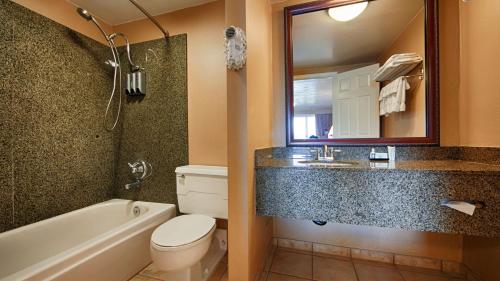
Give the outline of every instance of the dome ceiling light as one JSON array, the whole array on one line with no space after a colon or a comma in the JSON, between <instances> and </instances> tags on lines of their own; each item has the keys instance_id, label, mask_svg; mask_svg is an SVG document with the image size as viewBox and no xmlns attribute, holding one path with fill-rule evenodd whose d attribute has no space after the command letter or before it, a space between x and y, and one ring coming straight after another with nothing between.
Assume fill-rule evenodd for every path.
<instances>
[{"instance_id":1,"label":"dome ceiling light","mask_svg":"<svg viewBox=\"0 0 500 281\"><path fill-rule=\"evenodd\" d=\"M366 8L369 2L365 1L364 2L360 2L352 4L336 7L328 9L328 13L331 18L337 21L344 22L350 21L351 20L359 16Z\"/></svg>"}]
</instances>

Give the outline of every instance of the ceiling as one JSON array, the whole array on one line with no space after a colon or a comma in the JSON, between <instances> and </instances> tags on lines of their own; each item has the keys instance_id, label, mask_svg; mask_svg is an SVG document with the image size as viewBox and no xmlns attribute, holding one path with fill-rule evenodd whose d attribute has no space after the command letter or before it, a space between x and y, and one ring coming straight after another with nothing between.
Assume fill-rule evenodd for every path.
<instances>
[{"instance_id":1,"label":"ceiling","mask_svg":"<svg viewBox=\"0 0 500 281\"><path fill-rule=\"evenodd\" d=\"M134 5L127 0L67 0L70 2L89 11L89 12L105 22L113 26L137 20L146 18ZM145 8L148 12L154 16L170 12L204 4L215 1L217 0L137 0L136 2Z\"/></svg>"},{"instance_id":2,"label":"ceiling","mask_svg":"<svg viewBox=\"0 0 500 281\"><path fill-rule=\"evenodd\" d=\"M380 54L393 43L423 7L424 0L378 0L370 1L364 12L356 18L347 22L339 22L330 18L325 10L293 16L293 35L294 68L304 68L353 64L371 62L375 62Z\"/></svg>"},{"instance_id":3,"label":"ceiling","mask_svg":"<svg viewBox=\"0 0 500 281\"><path fill-rule=\"evenodd\" d=\"M332 109L332 77L325 77L325 78L294 80L293 90L294 112L296 114L330 113Z\"/></svg>"}]
</instances>

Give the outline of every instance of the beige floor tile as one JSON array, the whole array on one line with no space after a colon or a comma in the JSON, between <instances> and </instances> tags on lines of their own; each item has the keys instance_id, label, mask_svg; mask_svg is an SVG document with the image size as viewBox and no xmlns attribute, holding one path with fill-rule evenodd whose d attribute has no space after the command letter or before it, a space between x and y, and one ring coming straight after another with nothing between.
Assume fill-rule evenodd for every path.
<instances>
[{"instance_id":1,"label":"beige floor tile","mask_svg":"<svg viewBox=\"0 0 500 281\"><path fill-rule=\"evenodd\" d=\"M398 269L396 265L390 263L373 261L368 260L352 259L352 262L355 264L365 264L374 266L383 267L389 268Z\"/></svg>"},{"instance_id":2,"label":"beige floor tile","mask_svg":"<svg viewBox=\"0 0 500 281\"><path fill-rule=\"evenodd\" d=\"M424 272L414 271L407 271L401 270L403 271L400 271L405 281L448 281L452 280L448 278L441 274L433 274Z\"/></svg>"},{"instance_id":3,"label":"beige floor tile","mask_svg":"<svg viewBox=\"0 0 500 281\"><path fill-rule=\"evenodd\" d=\"M139 275L134 276L132 279L128 280L130 281L159 281L159 279L157 279L145 276Z\"/></svg>"},{"instance_id":4,"label":"beige floor tile","mask_svg":"<svg viewBox=\"0 0 500 281\"><path fill-rule=\"evenodd\" d=\"M153 262L152 264L151 264L139 273L140 275L144 276L151 277L163 280L167 279L166 278L166 272L158 269L154 264Z\"/></svg>"},{"instance_id":5,"label":"beige floor tile","mask_svg":"<svg viewBox=\"0 0 500 281\"><path fill-rule=\"evenodd\" d=\"M272 263L271 272L294 276L297 277L306 278L310 279L312 276L312 256L293 252L285 251L278 249Z\"/></svg>"},{"instance_id":6,"label":"beige floor tile","mask_svg":"<svg viewBox=\"0 0 500 281\"><path fill-rule=\"evenodd\" d=\"M392 264L394 261L394 255L391 253L382 252L363 249L353 249L355 248L351 249L351 256L353 259L370 260L370 261L383 262Z\"/></svg>"},{"instance_id":7,"label":"beige floor tile","mask_svg":"<svg viewBox=\"0 0 500 281\"><path fill-rule=\"evenodd\" d=\"M226 271L226 272L222 277L220 281L228 281L228 271Z\"/></svg>"},{"instance_id":8,"label":"beige floor tile","mask_svg":"<svg viewBox=\"0 0 500 281\"><path fill-rule=\"evenodd\" d=\"M464 265L462 263L453 261L449 261L443 260L442 263L442 271L450 274L454 274L456 278L457 277L462 277L466 275L466 269Z\"/></svg>"},{"instance_id":9,"label":"beige floor tile","mask_svg":"<svg viewBox=\"0 0 500 281\"><path fill-rule=\"evenodd\" d=\"M328 281L355 281L357 280L355 271L352 262L344 260L314 256L313 259L313 280Z\"/></svg>"},{"instance_id":10,"label":"beige floor tile","mask_svg":"<svg viewBox=\"0 0 500 281\"><path fill-rule=\"evenodd\" d=\"M270 273L267 279L267 281L307 281L311 279L307 279L301 278L285 275L278 274L274 273Z\"/></svg>"},{"instance_id":11,"label":"beige floor tile","mask_svg":"<svg viewBox=\"0 0 500 281\"><path fill-rule=\"evenodd\" d=\"M276 250L274 250L272 254L269 255L266 259L264 267L264 271L270 271L272 263L274 259L276 252Z\"/></svg>"},{"instance_id":12,"label":"beige floor tile","mask_svg":"<svg viewBox=\"0 0 500 281\"><path fill-rule=\"evenodd\" d=\"M268 276L268 272L267 271L263 271L259 273L259 276L257 280L260 281L266 281Z\"/></svg>"},{"instance_id":13,"label":"beige floor tile","mask_svg":"<svg viewBox=\"0 0 500 281\"><path fill-rule=\"evenodd\" d=\"M407 266L418 267L436 270L441 270L441 260L421 257L408 256L395 254L394 259L394 263L398 265L403 265Z\"/></svg>"},{"instance_id":14,"label":"beige floor tile","mask_svg":"<svg viewBox=\"0 0 500 281\"><path fill-rule=\"evenodd\" d=\"M312 252L312 243L310 242L287 239L278 238L278 247L286 249L290 251L295 251L301 253L307 253L311 254Z\"/></svg>"},{"instance_id":15,"label":"beige floor tile","mask_svg":"<svg viewBox=\"0 0 500 281\"><path fill-rule=\"evenodd\" d=\"M356 261L354 264L359 281L404 281L401 275L395 266L382 265L382 266L377 265L374 263L360 262L356 263Z\"/></svg>"},{"instance_id":16,"label":"beige floor tile","mask_svg":"<svg viewBox=\"0 0 500 281\"><path fill-rule=\"evenodd\" d=\"M219 263L216 267L207 281L220 281L224 275L227 271L227 264L221 263Z\"/></svg>"},{"instance_id":17,"label":"beige floor tile","mask_svg":"<svg viewBox=\"0 0 500 281\"><path fill-rule=\"evenodd\" d=\"M445 277L448 276L447 274L442 272L443 271L430 269L420 267L404 266L400 265L396 265L397 269L401 271L406 271L419 272L428 274L433 275L437 275Z\"/></svg>"},{"instance_id":18,"label":"beige floor tile","mask_svg":"<svg viewBox=\"0 0 500 281\"><path fill-rule=\"evenodd\" d=\"M332 256L340 256L350 258L350 248L331 245L315 243L313 245L313 254L319 256L327 256L325 257Z\"/></svg>"}]
</instances>

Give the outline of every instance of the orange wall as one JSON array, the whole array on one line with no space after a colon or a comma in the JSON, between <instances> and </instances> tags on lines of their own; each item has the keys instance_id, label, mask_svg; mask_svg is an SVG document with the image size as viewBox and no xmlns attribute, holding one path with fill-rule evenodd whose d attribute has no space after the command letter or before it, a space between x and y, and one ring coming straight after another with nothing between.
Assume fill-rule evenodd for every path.
<instances>
[{"instance_id":1,"label":"orange wall","mask_svg":"<svg viewBox=\"0 0 500 281\"><path fill-rule=\"evenodd\" d=\"M226 99L226 74L224 60L223 31L225 26L225 9L224 0L214 2L162 15L156 18L165 29L169 31L171 35L187 33L188 59L188 112L189 160L190 164L218 165L227 166L227 129L226 114L227 110ZM162 34L149 20L142 20L115 26L115 31L125 33L133 43L146 41L161 38Z\"/></svg>"},{"instance_id":2,"label":"orange wall","mask_svg":"<svg viewBox=\"0 0 500 281\"><path fill-rule=\"evenodd\" d=\"M460 50L461 62L459 113L460 144L464 146L483 146L500 147L500 85L497 76L500 60L498 54L500 47L500 37L498 30L500 23L500 0L483 0L481 1L471 1L467 3L460 2L460 14L461 46Z\"/></svg>"},{"instance_id":3,"label":"orange wall","mask_svg":"<svg viewBox=\"0 0 500 281\"><path fill-rule=\"evenodd\" d=\"M500 36L498 36L498 28L500 24L500 1L494 0L484 0L482 1L471 1L467 3L460 2L460 56L461 60L460 69L459 117L459 134L460 144L464 146L481 146L500 147L500 132L499 128L500 120L500 86L496 81L496 75L500 61L498 57L498 50L500 50ZM486 281L500 280L500 271L497 264L500 259L500 239L490 239L475 237L464 237L464 263L473 271Z\"/></svg>"},{"instance_id":4,"label":"orange wall","mask_svg":"<svg viewBox=\"0 0 500 281\"><path fill-rule=\"evenodd\" d=\"M97 29L94 24L83 19L76 11L76 7L64 0L14 0L12 1L25 7L52 20L89 37L104 44L108 44L105 39ZM114 28L101 20L97 19L107 33L112 33Z\"/></svg>"},{"instance_id":5,"label":"orange wall","mask_svg":"<svg viewBox=\"0 0 500 281\"><path fill-rule=\"evenodd\" d=\"M238 72L232 71L227 71L228 107L228 129L229 145L228 149L229 173L229 280L239 281L254 280L261 269L266 255L267 247L271 241L273 230L271 218L257 217L255 211L254 149L271 146L272 78L271 80L272 60L270 51L272 45L270 32L271 16L270 7L267 0L233 0L226 2L226 24L238 26L246 30L248 48L246 68Z\"/></svg>"},{"instance_id":6,"label":"orange wall","mask_svg":"<svg viewBox=\"0 0 500 281\"><path fill-rule=\"evenodd\" d=\"M272 218L256 216L255 200L254 153L256 149L272 146L271 136L272 128L272 111L273 107L272 100L272 43L271 26L272 20L271 7L267 0L246 0L247 16L247 28L248 56L247 67L248 133L249 137L248 150L248 179L249 193L250 231L250 280L255 280L256 274L263 269L265 257L273 235L273 229Z\"/></svg>"},{"instance_id":7,"label":"orange wall","mask_svg":"<svg viewBox=\"0 0 500 281\"><path fill-rule=\"evenodd\" d=\"M243 281L249 280L250 273L249 264L249 204L247 190L248 175L247 174L248 165L247 160L247 104L246 100L247 88L247 71L245 67L239 71L227 71L227 82L228 152L228 194L229 198L228 243L229 254L228 255L228 280ZM244 29L246 28L246 15L245 0L233 0L225 2L225 10L226 24L237 26Z\"/></svg>"},{"instance_id":8,"label":"orange wall","mask_svg":"<svg viewBox=\"0 0 500 281\"><path fill-rule=\"evenodd\" d=\"M410 84L411 88L406 95L406 111L392 114L387 117L382 117L383 133L383 137L426 137L426 125L425 85L424 81L415 78L407 80ZM425 12L423 8L409 24L406 28L392 44L392 45L383 52L379 58L379 64L383 65L390 56L399 53L405 53L414 52L425 58ZM419 74L420 67L417 67L411 74Z\"/></svg>"}]
</instances>

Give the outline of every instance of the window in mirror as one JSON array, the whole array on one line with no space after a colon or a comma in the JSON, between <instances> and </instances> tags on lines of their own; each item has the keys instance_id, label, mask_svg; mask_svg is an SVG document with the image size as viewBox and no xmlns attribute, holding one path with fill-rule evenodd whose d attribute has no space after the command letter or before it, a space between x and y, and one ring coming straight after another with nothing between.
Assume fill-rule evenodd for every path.
<instances>
[{"instance_id":1,"label":"window in mirror","mask_svg":"<svg viewBox=\"0 0 500 281\"><path fill-rule=\"evenodd\" d=\"M292 99L289 122L294 127L287 129L293 132L292 140L312 140L373 139L428 138L428 97L426 79L426 27L426 0L377 0L376 0L374 1L357 1L353 4L336 7L326 7L308 12L300 12L292 15L289 33L291 46L288 67L293 66L287 71L291 77L291 85ZM332 9L353 7L363 5L360 9L353 9L351 14L332 13Z\"/></svg>"}]
</instances>

